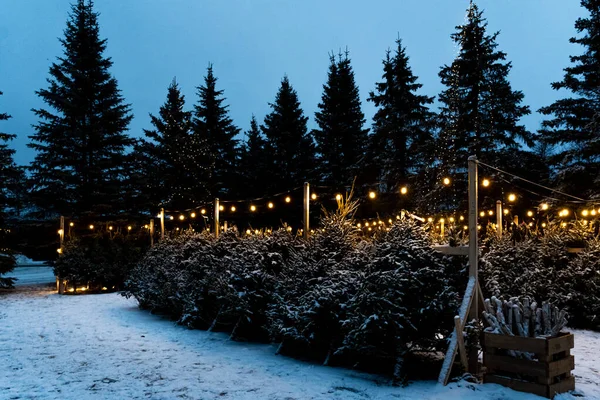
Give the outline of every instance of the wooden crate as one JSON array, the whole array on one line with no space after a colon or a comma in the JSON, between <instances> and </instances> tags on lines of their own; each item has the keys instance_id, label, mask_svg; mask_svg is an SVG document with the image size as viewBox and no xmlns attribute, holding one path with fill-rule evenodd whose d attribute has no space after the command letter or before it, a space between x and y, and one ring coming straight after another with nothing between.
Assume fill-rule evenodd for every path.
<instances>
[{"instance_id":1,"label":"wooden crate","mask_svg":"<svg viewBox=\"0 0 600 400\"><path fill-rule=\"evenodd\" d=\"M520 391L532 393L543 397L552 398L555 394L566 392L575 388L574 378L571 373L574 368L574 357L570 353L570 349L574 347L574 336L569 333L560 333L557 337L547 338L534 338L502 335L484 332L483 344L484 366L486 370L484 377L484 383L496 383ZM532 353L536 355L534 360L519 359L512 357L508 354L509 350Z\"/></svg>"}]
</instances>

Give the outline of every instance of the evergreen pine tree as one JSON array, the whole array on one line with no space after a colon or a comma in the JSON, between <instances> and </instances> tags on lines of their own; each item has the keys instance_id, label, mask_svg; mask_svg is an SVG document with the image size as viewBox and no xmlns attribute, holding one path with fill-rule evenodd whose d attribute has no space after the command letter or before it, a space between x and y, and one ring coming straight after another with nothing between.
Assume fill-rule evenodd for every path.
<instances>
[{"instance_id":1,"label":"evergreen pine tree","mask_svg":"<svg viewBox=\"0 0 600 400\"><path fill-rule=\"evenodd\" d=\"M161 205L169 209L185 209L195 202L206 200L208 195L206 188L207 172L207 166L203 164L203 155L209 150L205 149L200 156L191 151L198 150L192 142L192 113L184 110L185 100L175 79L169 85L166 101L160 108L158 116L150 115L153 130L144 130L147 140L143 140L139 146L140 153L144 154L145 184L144 194L154 209Z\"/></svg>"},{"instance_id":2,"label":"evergreen pine tree","mask_svg":"<svg viewBox=\"0 0 600 400\"><path fill-rule=\"evenodd\" d=\"M5 217L7 208L11 205L11 195L15 190L15 183L19 182L22 171L15 164L13 158L15 150L9 148L7 142L15 138L15 134L9 134L0 132L0 288L7 287L12 287L13 279L2 275L12 271L15 265L15 260L9 247L7 248L9 229L6 225ZM8 114L0 112L0 122L11 118ZM4 94L0 91L0 95Z\"/></svg>"},{"instance_id":3,"label":"evergreen pine tree","mask_svg":"<svg viewBox=\"0 0 600 400\"><path fill-rule=\"evenodd\" d=\"M568 90L573 96L557 100L552 104L539 110L542 114L553 117L542 122L541 140L551 145L556 145L556 151L550 159L556 170L556 183L560 189L581 197L600 195L600 0L582 0L581 5L591 14L586 18L578 18L574 25L580 37L572 37L569 42L583 46L583 54L569 57L572 65L564 69L565 73L563 80L552 84L554 90Z\"/></svg>"},{"instance_id":4,"label":"evergreen pine tree","mask_svg":"<svg viewBox=\"0 0 600 400\"><path fill-rule=\"evenodd\" d=\"M312 137L307 130L307 120L300 106L297 93L288 80L287 76L284 76L274 102L269 104L273 111L267 115L261 128L266 138L267 144L266 148L270 157L268 168L270 177L269 188L272 193L282 192L300 186L314 176L315 154L315 147Z\"/></svg>"},{"instance_id":5,"label":"evergreen pine tree","mask_svg":"<svg viewBox=\"0 0 600 400\"><path fill-rule=\"evenodd\" d=\"M123 210L122 180L126 157L125 149L134 143L125 133L132 116L129 105L125 104L118 88L116 79L110 75L111 59L103 55L106 48L106 39L100 39L98 17L91 0L78 0L71 8L64 38L60 40L65 53L50 68L49 87L35 92L50 108L33 111L40 120L34 127L36 131L29 146L38 152L31 166L33 188L32 201L42 210L50 214L77 215L113 215Z\"/></svg>"},{"instance_id":6,"label":"evergreen pine tree","mask_svg":"<svg viewBox=\"0 0 600 400\"><path fill-rule=\"evenodd\" d=\"M348 52L343 55L341 53L337 59L331 54L327 82L323 87L322 99L318 106L320 110L315 113L315 119L319 128L312 131L315 140L317 156L318 176L319 181L328 186L346 186L352 183L354 178L359 174L364 161L366 148L368 140L368 130L363 128L365 120L361 107L358 88L356 84Z\"/></svg>"},{"instance_id":7,"label":"evergreen pine tree","mask_svg":"<svg viewBox=\"0 0 600 400\"><path fill-rule=\"evenodd\" d=\"M475 155L483 161L492 162L501 167L505 167L501 159L497 160L493 154L503 150L518 149L522 141L529 146L533 146L533 135L518 121L524 116L530 113L529 107L522 105L523 93L512 89L508 79L511 63L506 61L506 53L497 50L496 40L498 33L491 35L486 34L487 23L476 5L471 3L468 10L465 24L456 27L456 32L451 35L452 40L460 47L458 55L452 63L443 67L439 74L442 82L447 88L438 96L441 103L440 118L440 131L437 152L438 165L437 188L441 188L442 176L451 175L454 192L462 201L467 192L466 173L468 156ZM460 205L453 201L445 201L442 207L454 207Z\"/></svg>"},{"instance_id":8,"label":"evergreen pine tree","mask_svg":"<svg viewBox=\"0 0 600 400\"><path fill-rule=\"evenodd\" d=\"M251 121L250 128L246 133L246 140L241 149L240 165L240 169L243 179L241 186L242 190L240 195L245 198L255 198L263 196L267 191L267 184L270 178L266 172L266 168L269 158L266 151L266 142L261 132L257 120L253 114Z\"/></svg>"},{"instance_id":9,"label":"evergreen pine tree","mask_svg":"<svg viewBox=\"0 0 600 400\"><path fill-rule=\"evenodd\" d=\"M417 83L418 77L414 75L409 65L409 59L400 39L396 39L397 47L393 55L389 49L383 62L383 82L376 83L376 90L370 93L369 100L378 108L374 116L373 133L370 139L369 160L371 178L380 182L383 190L389 192L398 192L400 187L413 180L414 176L426 166L430 158L432 139L432 130L434 115L427 106L433 102L433 97L417 94L423 84Z\"/></svg>"},{"instance_id":10,"label":"evergreen pine tree","mask_svg":"<svg viewBox=\"0 0 600 400\"><path fill-rule=\"evenodd\" d=\"M209 65L204 81L204 85L197 88L199 99L198 104L194 106L194 134L200 144L205 140L208 144L208 164L212 167L208 182L208 187L213 197L222 197L226 195L235 195L239 179L237 169L239 158L238 142L235 138L239 131L229 116L228 106L223 104L226 99L222 96L224 91L216 89L217 78L213 75L213 66Z\"/></svg>"}]
</instances>

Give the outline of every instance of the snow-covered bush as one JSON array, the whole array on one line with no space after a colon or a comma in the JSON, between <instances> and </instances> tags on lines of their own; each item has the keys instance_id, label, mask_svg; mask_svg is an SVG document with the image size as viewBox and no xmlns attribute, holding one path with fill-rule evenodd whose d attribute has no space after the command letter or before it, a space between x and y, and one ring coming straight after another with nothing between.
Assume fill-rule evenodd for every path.
<instances>
[{"instance_id":1,"label":"snow-covered bush","mask_svg":"<svg viewBox=\"0 0 600 400\"><path fill-rule=\"evenodd\" d=\"M379 361L388 359L394 366L394 377L397 382L404 377L403 359L412 350L428 350L441 345L439 338L447 335L450 323L459 305L461 289L450 286L451 277L456 273L456 265L446 257L432 250L432 245L426 231L411 220L405 219L396 222L382 240L376 242L371 261L368 264L356 293L347 306L348 319L344 321L343 326L346 333L342 347L337 350L339 354L354 354L354 360Z\"/></svg>"},{"instance_id":2,"label":"snow-covered bush","mask_svg":"<svg viewBox=\"0 0 600 400\"><path fill-rule=\"evenodd\" d=\"M57 276L67 280L67 285L75 289L82 286L86 286L91 290L98 290L103 287L116 290L120 289L131 270L144 253L147 247L147 238L133 235L106 232L77 238L67 241L64 246L62 256L55 261L54 271Z\"/></svg>"}]
</instances>

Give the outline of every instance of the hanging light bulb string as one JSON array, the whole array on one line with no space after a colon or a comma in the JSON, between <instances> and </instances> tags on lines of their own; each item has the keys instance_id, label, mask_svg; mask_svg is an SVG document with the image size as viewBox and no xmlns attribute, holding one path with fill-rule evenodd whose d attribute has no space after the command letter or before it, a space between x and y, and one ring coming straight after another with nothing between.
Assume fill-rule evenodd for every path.
<instances>
[{"instance_id":1,"label":"hanging light bulb string","mask_svg":"<svg viewBox=\"0 0 600 400\"><path fill-rule=\"evenodd\" d=\"M593 200L588 200L577 197L560 191L540 184L529 180L508 172L502 170L498 168L482 162L477 160L477 163L487 168L491 169L500 173L506 175L533 185L557 194L577 200L577 202L571 201L569 202L578 203L591 203ZM532 193L543 197L543 196L533 192ZM511 183L504 179L503 179L506 183ZM558 200L557 198L553 200Z\"/></svg>"}]
</instances>

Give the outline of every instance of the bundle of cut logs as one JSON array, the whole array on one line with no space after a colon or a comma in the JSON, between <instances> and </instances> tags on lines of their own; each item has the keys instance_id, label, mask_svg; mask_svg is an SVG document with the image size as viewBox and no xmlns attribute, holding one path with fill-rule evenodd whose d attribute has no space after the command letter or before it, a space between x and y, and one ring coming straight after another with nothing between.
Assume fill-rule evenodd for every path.
<instances>
[{"instance_id":1,"label":"bundle of cut logs","mask_svg":"<svg viewBox=\"0 0 600 400\"><path fill-rule=\"evenodd\" d=\"M558 335L562 329L566 326L568 314L565 310L560 310L555 306L546 301L539 307L537 303L528 297L512 297L508 301L499 299L494 296L490 299L485 299L485 310L483 314L490 327L485 330L495 333L513 336L536 337L552 337Z\"/></svg>"}]
</instances>

